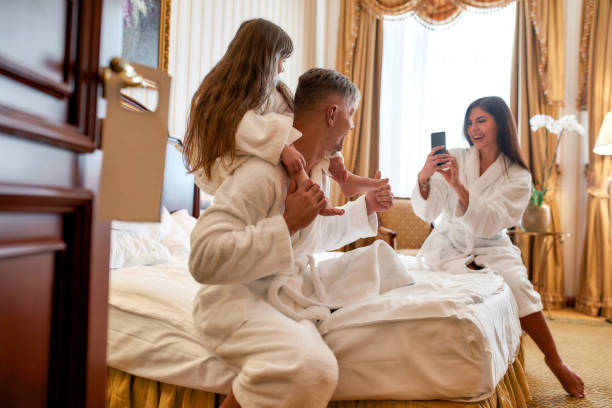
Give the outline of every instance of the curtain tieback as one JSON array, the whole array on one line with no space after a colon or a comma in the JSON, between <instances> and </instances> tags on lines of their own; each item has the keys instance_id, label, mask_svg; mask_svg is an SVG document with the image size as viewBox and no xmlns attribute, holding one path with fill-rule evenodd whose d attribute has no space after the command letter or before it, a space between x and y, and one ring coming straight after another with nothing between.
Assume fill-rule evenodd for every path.
<instances>
[{"instance_id":1,"label":"curtain tieback","mask_svg":"<svg viewBox=\"0 0 612 408\"><path fill-rule=\"evenodd\" d=\"M588 187L587 192L589 196L594 197L605 199L609 199L610 197L609 193L608 193L606 188L589 188Z\"/></svg>"}]
</instances>

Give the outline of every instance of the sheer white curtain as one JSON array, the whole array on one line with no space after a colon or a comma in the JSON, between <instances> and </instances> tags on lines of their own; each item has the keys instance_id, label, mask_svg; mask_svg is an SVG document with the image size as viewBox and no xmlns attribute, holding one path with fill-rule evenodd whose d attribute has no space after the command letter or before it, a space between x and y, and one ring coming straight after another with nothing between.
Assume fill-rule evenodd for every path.
<instances>
[{"instance_id":1,"label":"sheer white curtain","mask_svg":"<svg viewBox=\"0 0 612 408\"><path fill-rule=\"evenodd\" d=\"M414 17L401 20L385 20L383 24L383 53L381 90L379 160L383 177L389 177L394 194L399 197L409 197L416 182L416 176L430 150L430 133L438 131L446 131L447 148L468 147L462 136L462 126L465 110L472 101L483 96L496 95L502 97L509 104L510 94L512 55L515 25L515 2L502 9L485 13L465 12L455 24L434 31L423 26Z\"/></svg>"}]
</instances>

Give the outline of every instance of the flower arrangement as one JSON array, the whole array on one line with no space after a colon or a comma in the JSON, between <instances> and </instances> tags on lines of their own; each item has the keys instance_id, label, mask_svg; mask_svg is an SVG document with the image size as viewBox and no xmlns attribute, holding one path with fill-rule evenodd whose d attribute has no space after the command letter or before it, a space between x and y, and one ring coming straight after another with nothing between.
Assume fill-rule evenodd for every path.
<instances>
[{"instance_id":1,"label":"flower arrangement","mask_svg":"<svg viewBox=\"0 0 612 408\"><path fill-rule=\"evenodd\" d=\"M583 136L585 135L585 130L583 126L579 124L574 115L566 115L555 121L551 116L538 114L533 116L529 121L532 131L536 131L542 128L546 128L546 152L545 159L542 164L542 173L541 190L538 190L534 184L532 184L532 193L529 204L540 207L546 194L549 190L548 185L549 179L553 168L555 164L561 139L565 131L574 131ZM549 164L548 134L550 133L557 135L556 143L553 157Z\"/></svg>"}]
</instances>

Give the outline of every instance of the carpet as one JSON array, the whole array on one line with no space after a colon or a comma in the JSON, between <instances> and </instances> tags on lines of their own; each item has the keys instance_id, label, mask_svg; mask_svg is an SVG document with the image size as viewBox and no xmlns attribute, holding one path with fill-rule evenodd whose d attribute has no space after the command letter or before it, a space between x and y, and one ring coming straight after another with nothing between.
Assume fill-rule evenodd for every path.
<instances>
[{"instance_id":1,"label":"carpet","mask_svg":"<svg viewBox=\"0 0 612 408\"><path fill-rule=\"evenodd\" d=\"M602 319L593 318L567 311L552 312L553 320L547 319L559 351L564 361L574 369L582 378L585 384L585 399L578 399L568 396L544 362L543 355L532 340L527 335L524 342L525 348L525 362L527 378L532 398L528 408L612 408L612 324Z\"/></svg>"}]
</instances>

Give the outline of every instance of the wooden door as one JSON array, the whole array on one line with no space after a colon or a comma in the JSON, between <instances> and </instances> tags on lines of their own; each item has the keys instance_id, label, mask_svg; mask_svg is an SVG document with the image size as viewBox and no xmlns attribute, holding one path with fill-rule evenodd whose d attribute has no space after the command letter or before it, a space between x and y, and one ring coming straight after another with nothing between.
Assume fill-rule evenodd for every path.
<instances>
[{"instance_id":1,"label":"wooden door","mask_svg":"<svg viewBox=\"0 0 612 408\"><path fill-rule=\"evenodd\" d=\"M8 407L104 407L105 389L109 235L109 223L95 221L96 192L101 161L99 106L101 91L98 70L115 55L120 55L121 0L1 0L0 5L0 366L0 405Z\"/></svg>"}]
</instances>

